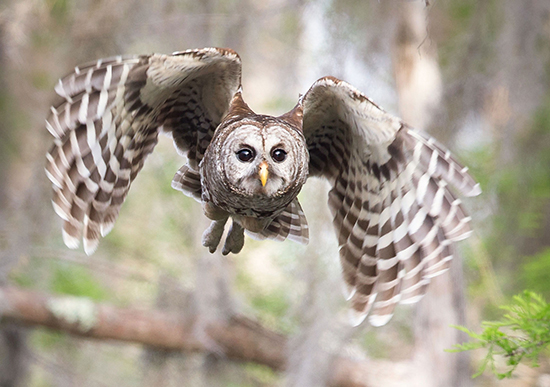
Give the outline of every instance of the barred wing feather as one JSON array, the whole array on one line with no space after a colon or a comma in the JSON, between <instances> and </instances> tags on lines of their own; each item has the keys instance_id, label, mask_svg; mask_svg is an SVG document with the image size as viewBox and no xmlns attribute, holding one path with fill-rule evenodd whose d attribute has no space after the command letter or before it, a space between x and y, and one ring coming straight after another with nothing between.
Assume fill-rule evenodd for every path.
<instances>
[{"instance_id":1,"label":"barred wing feather","mask_svg":"<svg viewBox=\"0 0 550 387\"><path fill-rule=\"evenodd\" d=\"M384 325L391 317L397 303L410 303L418 301L425 292L430 279L446 270L452 257L452 242L463 239L470 235L469 218L463 210L459 199L455 198L448 186L454 186L461 195L474 196L482 191L465 168L458 163L445 148L426 135L409 127L398 119L385 112L352 86L333 77L326 77L317 81L303 97L304 115L303 128L310 154L310 175L326 177L332 185L328 201L338 242L344 280L347 287L352 307L354 323L360 324L368 314L370 323L375 326Z\"/></svg>"},{"instance_id":2,"label":"barred wing feather","mask_svg":"<svg viewBox=\"0 0 550 387\"><path fill-rule=\"evenodd\" d=\"M188 164L176 176L183 191L196 196L197 190L195 178L199 163L214 132L228 108L231 98L240 85L241 65L239 56L231 50L209 48L164 55L155 54L145 56L113 57L76 67L73 73L60 80L55 89L60 98L52 107L45 126L54 137L54 144L47 156L46 174L52 182L54 192L53 205L56 212L64 220L63 231L64 241L70 248L77 248L82 237L86 253L91 254L96 248L100 238L108 233L114 224L132 182L156 144L160 129L172 136L177 149L188 156Z\"/></svg>"}]
</instances>

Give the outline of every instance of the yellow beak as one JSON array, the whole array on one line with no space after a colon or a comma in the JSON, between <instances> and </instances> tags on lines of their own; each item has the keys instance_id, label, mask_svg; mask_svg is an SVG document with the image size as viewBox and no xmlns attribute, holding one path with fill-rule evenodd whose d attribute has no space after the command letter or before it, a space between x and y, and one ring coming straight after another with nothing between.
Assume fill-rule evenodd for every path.
<instances>
[{"instance_id":1,"label":"yellow beak","mask_svg":"<svg viewBox=\"0 0 550 387\"><path fill-rule=\"evenodd\" d=\"M259 175L263 188L266 185L268 177L268 166L266 161L264 161L260 163Z\"/></svg>"}]
</instances>

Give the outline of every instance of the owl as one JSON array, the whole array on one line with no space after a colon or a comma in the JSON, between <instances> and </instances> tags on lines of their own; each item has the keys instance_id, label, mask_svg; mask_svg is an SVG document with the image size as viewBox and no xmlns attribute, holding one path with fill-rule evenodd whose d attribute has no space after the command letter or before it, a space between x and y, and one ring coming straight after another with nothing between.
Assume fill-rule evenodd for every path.
<instances>
[{"instance_id":1,"label":"owl","mask_svg":"<svg viewBox=\"0 0 550 387\"><path fill-rule=\"evenodd\" d=\"M223 254L240 252L244 244L244 233L255 239L292 240L301 243L308 243L308 223L296 196L310 177L326 178L332 187L328 195L328 205L332 213L344 281L356 325L368 317L373 326L383 325L391 318L396 304L416 302L422 297L431 278L447 270L453 254L453 243L470 235L469 221L455 193L473 197L481 192L479 185L442 145L383 110L362 93L344 81L328 76L317 80L289 112L277 117L255 114L243 100L241 84L241 61L237 53L229 49L205 48L164 55L117 56L76 67L72 73L59 81L55 89L60 98L51 108L46 124L55 141L47 156L46 173L53 186L53 208L63 221L63 240L68 247L77 248L81 239L87 254L93 253L102 237L112 229L131 184L156 145L159 133L171 136L177 150L186 157L186 163L174 175L172 187L200 201L205 215L213 221L203 235L203 245L213 252L219 247L229 217L232 221L222 247Z\"/></svg>"}]
</instances>

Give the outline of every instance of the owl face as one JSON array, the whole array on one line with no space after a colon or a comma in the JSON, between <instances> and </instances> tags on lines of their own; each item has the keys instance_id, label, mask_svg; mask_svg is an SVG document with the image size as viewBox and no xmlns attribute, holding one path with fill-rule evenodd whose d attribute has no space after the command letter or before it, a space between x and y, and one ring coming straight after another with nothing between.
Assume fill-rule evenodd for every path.
<instances>
[{"instance_id":1,"label":"owl face","mask_svg":"<svg viewBox=\"0 0 550 387\"><path fill-rule=\"evenodd\" d=\"M249 121L235 127L228 134L224 141L221 153L223 162L220 163L225 180L231 189L245 196L261 196L272 197L282 195L295 186L297 182L304 182L307 175L307 168L304 175L303 167L308 165L304 161L308 159L307 150L303 137L283 122L270 122L266 123Z\"/></svg>"}]
</instances>

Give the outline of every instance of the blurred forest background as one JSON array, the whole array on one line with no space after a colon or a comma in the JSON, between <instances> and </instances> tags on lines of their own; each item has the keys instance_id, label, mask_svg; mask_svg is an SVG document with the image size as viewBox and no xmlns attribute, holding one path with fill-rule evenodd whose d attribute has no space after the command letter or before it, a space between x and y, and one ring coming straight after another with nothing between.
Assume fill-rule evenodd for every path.
<instances>
[{"instance_id":1,"label":"blurred forest background","mask_svg":"<svg viewBox=\"0 0 550 387\"><path fill-rule=\"evenodd\" d=\"M543 358L540 368L519 367L515 380L499 382L490 374L471 380L479 355L443 352L465 338L449 325L458 323L476 331L482 321L499 315L497 306L524 289L531 289L550 299L550 8L549 0L435 0L425 1L361 0L0 0L0 315L9 309L7 289L37 292L22 295L81 296L98 303L192 319L198 351L177 351L115 340L94 340L40 327L30 328L17 319L3 318L0 325L0 386L296 386L550 386L550 362ZM310 246L248 240L238 256L211 255L200 244L200 236L208 224L198 203L169 187L172 176L185 161L175 152L170 140L163 137L134 184L116 225L93 256L87 258L81 250L70 251L62 244L60 222L50 205L51 188L44 173L45 154L53 140L44 125L56 80L83 62L119 54L164 53L207 46L230 47L242 57L244 98L256 112L275 114L289 110L316 79L329 74L348 81L388 111L429 132L456 153L482 185L484 195L465 201L473 218L474 236L461 244L451 271L433 280L426 297L415 307L398 306L395 317L383 328L348 326L336 244L326 204L328 187L317 181L310 182L300 198L312 229ZM285 343L285 365L231 355L210 336L209 323L244 315L268 336Z\"/></svg>"}]
</instances>

